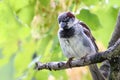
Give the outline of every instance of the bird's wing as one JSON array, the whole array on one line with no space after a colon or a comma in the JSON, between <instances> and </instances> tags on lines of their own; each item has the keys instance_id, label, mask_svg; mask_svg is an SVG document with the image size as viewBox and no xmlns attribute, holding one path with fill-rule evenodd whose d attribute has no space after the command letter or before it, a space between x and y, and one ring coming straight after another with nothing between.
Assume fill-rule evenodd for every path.
<instances>
[{"instance_id":1,"label":"bird's wing","mask_svg":"<svg viewBox=\"0 0 120 80\"><path fill-rule=\"evenodd\" d=\"M86 36L90 38L96 49L97 52L98 50L98 48L95 42L95 39L92 35L90 30L86 24L82 22L79 22L80 25L82 25L84 33L86 34Z\"/></svg>"}]
</instances>

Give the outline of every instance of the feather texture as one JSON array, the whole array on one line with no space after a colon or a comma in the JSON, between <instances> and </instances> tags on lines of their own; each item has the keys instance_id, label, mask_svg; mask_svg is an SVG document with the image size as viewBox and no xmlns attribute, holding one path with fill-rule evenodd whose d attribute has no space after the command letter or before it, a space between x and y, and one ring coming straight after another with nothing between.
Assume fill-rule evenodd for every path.
<instances>
[{"instance_id":1,"label":"feather texture","mask_svg":"<svg viewBox=\"0 0 120 80\"><path fill-rule=\"evenodd\" d=\"M73 57L76 58L80 58L85 56L86 55L92 54L96 53L96 51L92 41L90 37L89 36L89 35L83 33L85 33L85 29L83 29L83 26L79 24L74 24L74 28L71 28L74 30L71 30L71 33L69 32L71 34L75 34L67 37L66 37L68 32L64 33L66 32L62 30L59 30L58 34L59 38L59 41L63 52L65 56L67 56L69 58ZM61 35L65 34L64 35L64 36ZM73 31L75 32L72 32Z\"/></svg>"}]
</instances>

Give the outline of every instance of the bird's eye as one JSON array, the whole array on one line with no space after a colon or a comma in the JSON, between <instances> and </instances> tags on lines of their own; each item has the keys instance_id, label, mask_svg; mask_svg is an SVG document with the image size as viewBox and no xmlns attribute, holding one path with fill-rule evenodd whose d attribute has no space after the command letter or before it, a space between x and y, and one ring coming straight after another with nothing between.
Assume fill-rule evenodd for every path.
<instances>
[{"instance_id":1,"label":"bird's eye","mask_svg":"<svg viewBox=\"0 0 120 80\"><path fill-rule=\"evenodd\" d=\"M69 19L69 17L66 17L64 20L66 23Z\"/></svg>"}]
</instances>

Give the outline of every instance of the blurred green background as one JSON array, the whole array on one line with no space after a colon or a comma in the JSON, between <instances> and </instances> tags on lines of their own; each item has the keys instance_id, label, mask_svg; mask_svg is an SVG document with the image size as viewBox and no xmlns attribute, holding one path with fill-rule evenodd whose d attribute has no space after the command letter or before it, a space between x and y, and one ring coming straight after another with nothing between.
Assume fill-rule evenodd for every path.
<instances>
[{"instance_id":1,"label":"blurred green background","mask_svg":"<svg viewBox=\"0 0 120 80\"><path fill-rule=\"evenodd\" d=\"M85 22L89 26L92 31L92 33L96 39L96 42L100 50L101 51L105 50L107 46L116 22L117 15L120 7L120 1L118 0L0 0L0 80L91 80L91 78L87 67L77 68L58 71L50 71L46 70L38 71L34 70L34 63L37 61L45 62L56 61L60 61L67 60L62 53L60 47L57 36L58 26L57 17L61 12L68 11L75 13L76 17L81 20Z\"/></svg>"}]
</instances>

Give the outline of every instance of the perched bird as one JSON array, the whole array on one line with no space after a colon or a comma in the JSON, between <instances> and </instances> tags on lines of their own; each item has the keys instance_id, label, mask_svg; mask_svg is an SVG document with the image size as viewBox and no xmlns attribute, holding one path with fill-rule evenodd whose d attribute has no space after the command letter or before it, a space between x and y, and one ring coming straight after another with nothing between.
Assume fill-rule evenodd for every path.
<instances>
[{"instance_id":1,"label":"perched bird","mask_svg":"<svg viewBox=\"0 0 120 80\"><path fill-rule=\"evenodd\" d=\"M61 13L58 17L59 26L58 35L58 36L60 44L61 47L64 55L69 59L68 62L69 63L71 62L73 58L78 59L80 59L88 55L95 54L98 50L98 48L95 42L95 40L93 36L92 35L90 30L86 24L80 21L76 18L75 17L73 13L69 12L65 12ZM89 65L89 68L93 78L93 80L105 80L103 76L100 72L96 64L91 64L93 65Z\"/></svg>"}]
</instances>

